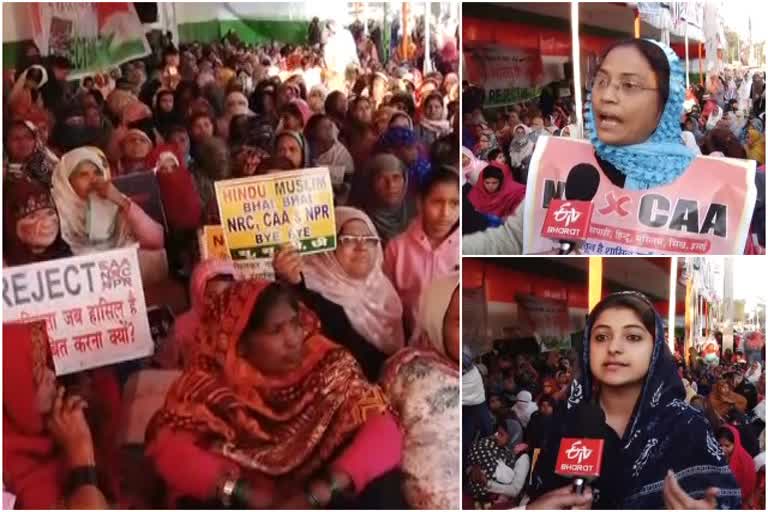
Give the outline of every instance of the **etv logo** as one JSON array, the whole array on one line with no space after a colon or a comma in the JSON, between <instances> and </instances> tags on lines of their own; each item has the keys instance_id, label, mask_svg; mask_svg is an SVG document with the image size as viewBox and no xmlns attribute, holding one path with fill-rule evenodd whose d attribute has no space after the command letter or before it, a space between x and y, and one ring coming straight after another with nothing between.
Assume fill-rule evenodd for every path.
<instances>
[{"instance_id":1,"label":"etv logo","mask_svg":"<svg viewBox=\"0 0 768 512\"><path fill-rule=\"evenodd\" d=\"M580 217L581 217L581 213L574 208L571 203L566 201L567 202L562 203L558 209L554 213L554 220L558 223L564 223L565 227L567 227L571 224L577 222Z\"/></svg>"},{"instance_id":2,"label":"etv logo","mask_svg":"<svg viewBox=\"0 0 768 512\"><path fill-rule=\"evenodd\" d=\"M592 454L593 450L589 449L588 447L583 445L581 440L576 440L566 452L566 456L568 460L572 460L576 459L576 461L579 465L584 460L589 458Z\"/></svg>"}]
</instances>

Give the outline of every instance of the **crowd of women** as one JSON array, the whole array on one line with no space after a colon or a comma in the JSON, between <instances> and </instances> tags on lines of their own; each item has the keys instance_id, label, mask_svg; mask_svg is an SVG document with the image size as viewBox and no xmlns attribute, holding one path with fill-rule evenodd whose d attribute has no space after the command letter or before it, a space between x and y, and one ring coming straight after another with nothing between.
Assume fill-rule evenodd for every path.
<instances>
[{"instance_id":1,"label":"crowd of women","mask_svg":"<svg viewBox=\"0 0 768 512\"><path fill-rule=\"evenodd\" d=\"M526 509L558 509L582 507L606 509L697 509L702 508L765 509L765 426L764 367L756 358L748 364L740 351L727 351L715 360L692 348L685 358L680 344L674 353L669 349L661 319L644 296L635 292L621 292L607 296L591 311L581 347L565 351L534 352L524 340L496 342L493 351L475 358L465 347L463 373L464 508L499 509L526 505ZM595 437L604 439L602 471L584 495L572 493L568 480L554 474L555 461L562 437ZM765 361L764 347L760 360Z\"/></svg>"},{"instance_id":2,"label":"crowd of women","mask_svg":"<svg viewBox=\"0 0 768 512\"><path fill-rule=\"evenodd\" d=\"M522 252L523 210L529 167L538 138L543 135L587 139L594 145L598 160L613 183L626 189L642 189L670 183L683 174L696 156L703 155L756 160L758 198L746 251L751 254L765 252L765 78L762 70L729 70L708 77L705 85L692 85L686 91L684 72L679 60L669 49L649 40L636 39L615 43L607 49L599 61L613 68L625 66L633 78L620 83L615 95L602 85L607 79L604 71L599 68L585 93L585 132L580 136L572 100L572 91L562 97L556 83L548 85L537 98L510 106L504 110L484 111L482 107L482 91L476 87L465 87L462 159L463 179L463 229L465 254L518 254ZM597 118L607 112L615 117L615 125L608 125Z\"/></svg>"},{"instance_id":3,"label":"crowd of women","mask_svg":"<svg viewBox=\"0 0 768 512\"><path fill-rule=\"evenodd\" d=\"M435 72L420 74L424 43L414 38L389 58L358 30L356 64L337 70L325 64L316 20L310 28L311 45L246 45L233 34L211 44L165 44L148 57L73 83L67 80L71 63L64 57L42 58L34 45L26 46L13 81L4 87L4 266L16 266L136 245L142 265L159 256L164 272L143 272L148 301L179 314L154 358L139 365L176 372L156 411L141 411L148 421L138 463L131 465L121 441L122 418L135 412L125 389L126 366L101 368L56 380L46 361L46 331L36 324L3 325L3 486L21 508L158 508L175 507L456 509L459 505L459 335L458 331L459 201L458 86L456 40L434 52ZM276 282L245 278L230 260L200 260L197 231L220 222L214 184L221 180L312 167L327 167L333 185L337 239L336 250L304 257L286 245L273 258ZM152 216L115 186L114 179L141 173L156 177L165 219Z\"/></svg>"}]
</instances>

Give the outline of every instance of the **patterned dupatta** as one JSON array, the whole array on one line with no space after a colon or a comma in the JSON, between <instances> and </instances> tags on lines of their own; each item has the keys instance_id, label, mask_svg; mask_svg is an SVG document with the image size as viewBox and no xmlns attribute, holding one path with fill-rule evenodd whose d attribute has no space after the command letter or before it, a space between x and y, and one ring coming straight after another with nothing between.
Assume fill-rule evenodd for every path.
<instances>
[{"instance_id":1,"label":"patterned dupatta","mask_svg":"<svg viewBox=\"0 0 768 512\"><path fill-rule=\"evenodd\" d=\"M206 314L198 335L199 351L195 361L171 388L164 406L153 419L148 431L148 441L156 436L160 428L167 427L195 432L208 448L233 460L242 466L275 477L288 475L299 480L309 476L330 459L336 450L353 436L354 432L367 421L368 416L388 410L388 404L380 388L366 381L358 364L350 353L319 334L319 323L313 313L303 308L300 315L307 336L304 361L298 369L279 377L270 377L260 373L238 354L237 346L259 297L269 283L262 281L240 281L222 294L208 301Z\"/></svg>"}]
</instances>

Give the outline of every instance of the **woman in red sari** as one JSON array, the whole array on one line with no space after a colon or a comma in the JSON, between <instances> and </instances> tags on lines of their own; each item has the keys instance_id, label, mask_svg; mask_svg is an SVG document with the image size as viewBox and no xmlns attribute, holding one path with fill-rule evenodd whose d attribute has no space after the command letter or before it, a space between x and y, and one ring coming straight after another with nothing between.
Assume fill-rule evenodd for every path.
<instances>
[{"instance_id":1,"label":"woman in red sari","mask_svg":"<svg viewBox=\"0 0 768 512\"><path fill-rule=\"evenodd\" d=\"M86 400L75 394L65 395L65 388L57 385L53 370L49 368L48 336L43 322L24 324L3 324L3 480L6 491L16 496L16 508L39 509L104 509L108 507L105 493L116 499L116 481L108 452L99 441L111 441L113 429L96 429L93 436L85 414ZM109 383L104 379L100 379L99 397L95 397L90 408L98 408L98 398L104 398L108 391L117 392L116 382ZM107 427L113 427L108 418L101 425ZM117 411L113 410L110 415L117 421Z\"/></svg>"},{"instance_id":2,"label":"woman in red sari","mask_svg":"<svg viewBox=\"0 0 768 512\"><path fill-rule=\"evenodd\" d=\"M367 383L358 364L348 351L319 334L317 318L303 307L284 285L256 280L237 282L220 295L208 297L206 318L197 336L198 356L170 390L164 407L155 415L147 431L148 453L168 487L171 500L190 499L211 506L237 504L250 508L326 508L346 504L358 509L384 504L386 508L402 508L399 472L402 444L401 434L380 387Z\"/></svg>"}]
</instances>

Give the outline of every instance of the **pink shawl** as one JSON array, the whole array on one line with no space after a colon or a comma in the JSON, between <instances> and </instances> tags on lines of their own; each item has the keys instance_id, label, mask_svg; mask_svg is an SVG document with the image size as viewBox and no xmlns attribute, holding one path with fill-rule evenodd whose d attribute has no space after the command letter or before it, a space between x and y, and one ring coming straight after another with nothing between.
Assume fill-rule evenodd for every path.
<instances>
[{"instance_id":1,"label":"pink shawl","mask_svg":"<svg viewBox=\"0 0 768 512\"><path fill-rule=\"evenodd\" d=\"M330 252L309 256L304 259L303 275L308 288L319 293L328 300L342 306L354 329L369 342L388 356L404 346L404 335L402 322L403 310L401 301L394 287L382 271L383 253L380 243L375 252L375 260L373 268L365 279L354 279L346 273L337 260L334 252ZM352 220L360 220L366 223L371 233L376 234L376 228L368 216L360 210L349 207L336 207L335 212L337 233L341 231L344 224Z\"/></svg>"},{"instance_id":2,"label":"pink shawl","mask_svg":"<svg viewBox=\"0 0 768 512\"><path fill-rule=\"evenodd\" d=\"M483 182L485 171L482 172L480 178L470 192L468 198L477 211L482 213L494 215L503 219L513 214L518 205L524 200L526 187L514 181L511 176L502 170L504 176L499 189L495 192L491 194L485 188ZM501 166L491 165L501 170Z\"/></svg>"}]
</instances>

